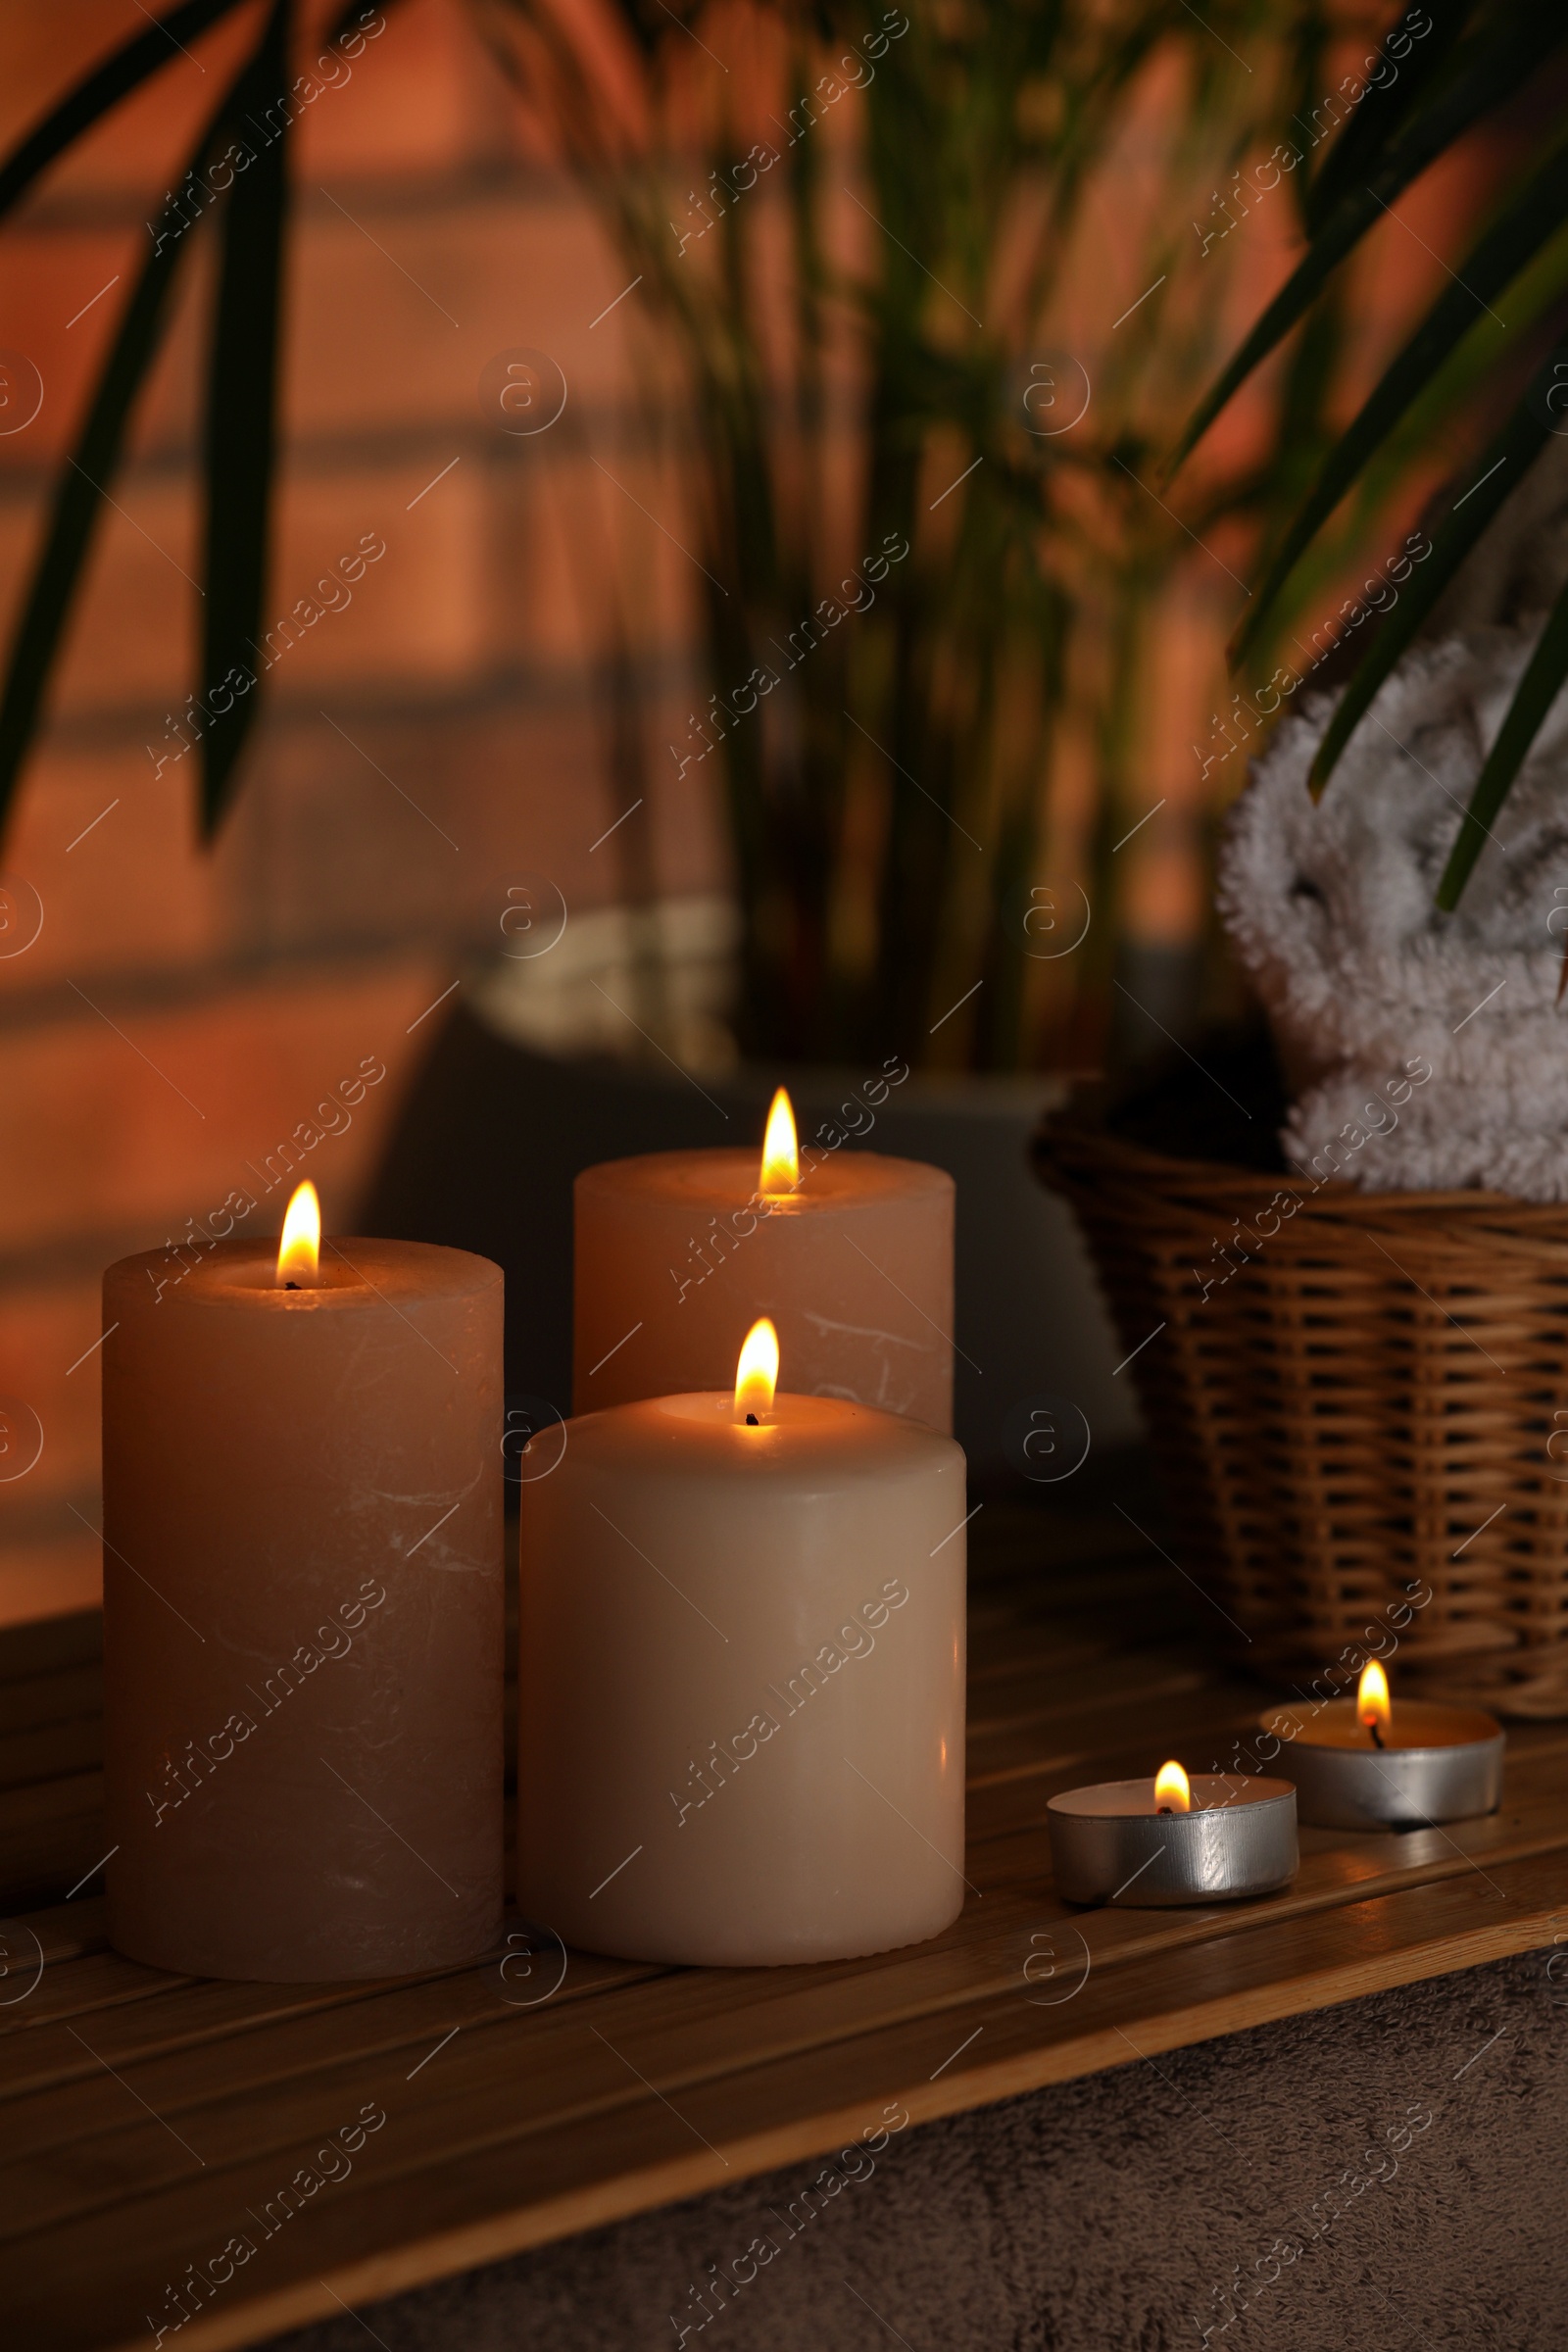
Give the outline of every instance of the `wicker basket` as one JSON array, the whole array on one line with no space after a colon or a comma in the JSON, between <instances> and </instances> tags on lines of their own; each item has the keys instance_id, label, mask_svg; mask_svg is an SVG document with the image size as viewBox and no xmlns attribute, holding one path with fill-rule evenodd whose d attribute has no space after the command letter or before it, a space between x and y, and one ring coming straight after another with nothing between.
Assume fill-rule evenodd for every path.
<instances>
[{"instance_id":1,"label":"wicker basket","mask_svg":"<svg viewBox=\"0 0 1568 2352\"><path fill-rule=\"evenodd\" d=\"M1568 1206L1537 1205L1490 1194L1386 1194L1172 1157L1115 1135L1090 1113L1073 1110L1047 1121L1035 1148L1042 1177L1070 1200L1088 1235L1144 1407L1187 1568L1237 1632L1226 1639L1247 1664L1295 1681L1322 1677L1397 1627L1398 1688L1462 1693L1518 1716L1568 1716Z\"/></svg>"}]
</instances>

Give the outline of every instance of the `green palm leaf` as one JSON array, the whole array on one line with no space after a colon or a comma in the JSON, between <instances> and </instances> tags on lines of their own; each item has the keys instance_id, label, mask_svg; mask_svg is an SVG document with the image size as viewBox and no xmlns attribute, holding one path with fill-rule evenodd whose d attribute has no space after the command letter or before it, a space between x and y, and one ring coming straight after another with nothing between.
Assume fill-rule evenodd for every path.
<instances>
[{"instance_id":1,"label":"green palm leaf","mask_svg":"<svg viewBox=\"0 0 1568 2352\"><path fill-rule=\"evenodd\" d=\"M47 534L26 594L0 699L0 822L4 821L29 745L111 474L117 468L131 409L157 348L170 290L190 239L185 233L159 238L127 301L75 447L58 488ZM192 174L202 166L227 119L242 74L204 127L186 170Z\"/></svg>"},{"instance_id":2,"label":"green palm leaf","mask_svg":"<svg viewBox=\"0 0 1568 2352\"><path fill-rule=\"evenodd\" d=\"M1473 0L1428 0L1423 11L1433 28L1416 42L1412 40L1404 57L1396 61L1394 80L1369 82L1352 115L1312 182L1304 209L1305 225L1314 234L1352 186L1363 184L1375 169L1379 153L1412 116L1429 88L1437 82L1473 12ZM1406 20L1402 17L1380 43L1388 62L1395 63L1387 47Z\"/></svg>"},{"instance_id":3,"label":"green palm leaf","mask_svg":"<svg viewBox=\"0 0 1568 2352\"><path fill-rule=\"evenodd\" d=\"M180 54L180 46L240 6L242 0L190 0L137 35L87 75L24 137L0 166L0 216L12 208L37 177L111 108Z\"/></svg>"},{"instance_id":4,"label":"green palm leaf","mask_svg":"<svg viewBox=\"0 0 1568 2352\"><path fill-rule=\"evenodd\" d=\"M1166 471L1174 472L1243 383L1302 318L1335 270L1408 184L1541 68L1546 56L1568 43L1568 24L1559 8L1527 0L1497 31L1479 34L1455 53L1443 86L1393 140L1364 185L1348 190L1314 235L1308 251L1200 405L1181 435Z\"/></svg>"},{"instance_id":5,"label":"green palm leaf","mask_svg":"<svg viewBox=\"0 0 1568 2352\"><path fill-rule=\"evenodd\" d=\"M1559 370L1568 365L1568 341L1558 342L1536 375L1521 406L1477 461L1480 471L1474 489L1464 494L1433 539L1432 552L1402 591L1399 604L1385 620L1347 687L1309 771L1308 786L1314 798L1320 797L1353 732L1381 687L1498 509L1516 489L1551 429L1547 396L1562 380Z\"/></svg>"},{"instance_id":6,"label":"green palm leaf","mask_svg":"<svg viewBox=\"0 0 1568 2352\"><path fill-rule=\"evenodd\" d=\"M1265 625L1277 597L1298 561L1403 414L1425 393L1435 373L1490 306L1534 256L1559 232L1568 214L1568 148L1566 144L1544 163L1475 248L1385 371L1354 419L1332 448L1274 559L1234 642L1234 658L1241 659Z\"/></svg>"},{"instance_id":7,"label":"green palm leaf","mask_svg":"<svg viewBox=\"0 0 1568 2352\"><path fill-rule=\"evenodd\" d=\"M241 140L254 140L254 161L235 176L222 213L220 272L214 322L205 432L207 514L201 699L210 710L203 737L202 828L210 839L232 797L237 761L258 710L257 641L261 631L275 454L283 249L287 208L286 146L290 0L273 0L258 49L235 87L231 113Z\"/></svg>"},{"instance_id":8,"label":"green palm leaf","mask_svg":"<svg viewBox=\"0 0 1568 2352\"><path fill-rule=\"evenodd\" d=\"M343 8L331 24L326 36L326 46L334 46L350 31L395 4L394 0L349 0L349 5Z\"/></svg>"},{"instance_id":9,"label":"green palm leaf","mask_svg":"<svg viewBox=\"0 0 1568 2352\"><path fill-rule=\"evenodd\" d=\"M1568 587L1566 583L1557 599L1479 777L1438 889L1437 906L1447 911L1455 906L1502 803L1536 736L1568 674Z\"/></svg>"}]
</instances>

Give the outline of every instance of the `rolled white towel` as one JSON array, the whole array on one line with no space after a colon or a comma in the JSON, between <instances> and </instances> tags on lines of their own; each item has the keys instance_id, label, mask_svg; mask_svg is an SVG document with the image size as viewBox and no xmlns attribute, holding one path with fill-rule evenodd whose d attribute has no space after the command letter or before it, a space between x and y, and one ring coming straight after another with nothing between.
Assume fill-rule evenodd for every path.
<instances>
[{"instance_id":1,"label":"rolled white towel","mask_svg":"<svg viewBox=\"0 0 1568 2352\"><path fill-rule=\"evenodd\" d=\"M1486 843L1456 911L1439 913L1434 895L1474 784L1531 651L1536 632L1485 628L1412 651L1384 684L1316 806L1304 781L1338 698L1316 693L1280 727L1232 813L1221 857L1218 901L1227 929L1270 1017L1295 1102L1280 1140L1289 1159L1377 1190L1487 1187L1537 1200L1568 1199L1568 1004L1556 1004L1568 912L1568 690L1558 698Z\"/></svg>"}]
</instances>

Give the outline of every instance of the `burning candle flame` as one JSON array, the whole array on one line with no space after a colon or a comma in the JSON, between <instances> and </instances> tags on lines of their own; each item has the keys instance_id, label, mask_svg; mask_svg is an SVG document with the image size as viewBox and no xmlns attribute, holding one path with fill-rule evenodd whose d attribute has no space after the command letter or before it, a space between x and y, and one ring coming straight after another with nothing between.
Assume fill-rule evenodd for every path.
<instances>
[{"instance_id":1,"label":"burning candle flame","mask_svg":"<svg viewBox=\"0 0 1568 2352\"><path fill-rule=\"evenodd\" d=\"M1178 1761L1170 1760L1161 1766L1154 1780L1154 1802L1157 1810L1175 1813L1188 1813L1191 1809L1191 1790L1189 1777Z\"/></svg>"},{"instance_id":2,"label":"burning candle flame","mask_svg":"<svg viewBox=\"0 0 1568 2352\"><path fill-rule=\"evenodd\" d=\"M1359 1680L1356 1704L1357 1720L1370 1731L1375 1745L1383 1745L1382 1734L1392 1727L1392 1705L1386 1674L1378 1661L1371 1659L1366 1663Z\"/></svg>"},{"instance_id":3,"label":"burning candle flame","mask_svg":"<svg viewBox=\"0 0 1568 2352\"><path fill-rule=\"evenodd\" d=\"M786 1089L779 1087L772 1100L765 1130L760 1178L760 1190L764 1194L781 1194L793 1191L799 1182L799 1161L796 1122Z\"/></svg>"},{"instance_id":4,"label":"burning candle flame","mask_svg":"<svg viewBox=\"0 0 1568 2352\"><path fill-rule=\"evenodd\" d=\"M289 1202L280 1237L276 1272L277 1287L314 1287L318 1282L321 1219L318 1198L313 1184L307 1180L298 1185Z\"/></svg>"},{"instance_id":5,"label":"burning candle flame","mask_svg":"<svg viewBox=\"0 0 1568 2352\"><path fill-rule=\"evenodd\" d=\"M773 1406L779 1362L779 1346L775 1326L764 1316L751 1328L740 1351L734 1396L734 1411L736 1420L759 1422Z\"/></svg>"}]
</instances>

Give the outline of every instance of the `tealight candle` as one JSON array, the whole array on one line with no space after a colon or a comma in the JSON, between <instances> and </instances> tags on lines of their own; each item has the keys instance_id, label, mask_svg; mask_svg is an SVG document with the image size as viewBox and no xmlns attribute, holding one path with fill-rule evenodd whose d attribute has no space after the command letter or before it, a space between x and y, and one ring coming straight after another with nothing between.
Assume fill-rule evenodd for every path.
<instances>
[{"instance_id":1,"label":"tealight candle","mask_svg":"<svg viewBox=\"0 0 1568 2352\"><path fill-rule=\"evenodd\" d=\"M846 1959L927 1939L957 1916L964 1894L964 1456L956 1443L914 1422L842 1400L775 1392L778 1341L765 1321L747 1338L734 1389L641 1400L572 1420L540 1440L554 1466L521 1486L517 1900L525 1915L573 1944L632 1959L733 1966Z\"/></svg>"},{"instance_id":2,"label":"tealight candle","mask_svg":"<svg viewBox=\"0 0 1568 2352\"><path fill-rule=\"evenodd\" d=\"M1382 1665L1370 1659L1361 1676L1355 1700L1331 1700L1317 1707L1281 1707L1260 1720L1262 1729L1288 1744L1281 1757L1298 1788L1301 1821L1314 1826L1356 1829L1428 1826L1494 1811L1500 1799L1504 1735L1495 1718L1479 1709L1401 1698L1395 1707Z\"/></svg>"},{"instance_id":3,"label":"tealight candle","mask_svg":"<svg viewBox=\"0 0 1568 2352\"><path fill-rule=\"evenodd\" d=\"M1055 1889L1064 1899L1085 1904L1155 1907L1262 1895L1287 1885L1298 1869L1296 1790L1288 1782L1245 1776L1189 1775L1172 1760L1152 1778L1089 1786L1051 1797L1047 1807Z\"/></svg>"},{"instance_id":4,"label":"tealight candle","mask_svg":"<svg viewBox=\"0 0 1568 2352\"><path fill-rule=\"evenodd\" d=\"M292 1203L277 1260L253 1242L220 1242L177 1278L164 1252L122 1259L104 1276L105 1758L108 1931L122 1953L175 1973L266 1981L323 1981L429 1971L476 1960L499 1936L503 1887L502 1274L491 1262L454 1250L366 1239L320 1248L314 1189L304 1185Z\"/></svg>"},{"instance_id":5,"label":"tealight candle","mask_svg":"<svg viewBox=\"0 0 1568 2352\"><path fill-rule=\"evenodd\" d=\"M640 1398L728 1388L741 1338L762 1316L778 1330L795 1391L861 1402L952 1432L954 1379L954 1182L942 1169L867 1151L800 1152L787 1094L775 1095L760 1156L738 1149L662 1152L595 1165L577 1176L574 1191L574 1410L581 1414Z\"/></svg>"}]
</instances>

